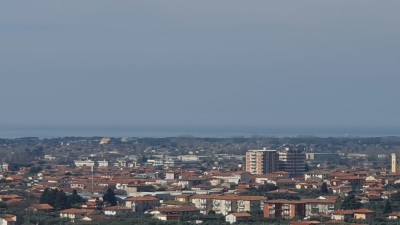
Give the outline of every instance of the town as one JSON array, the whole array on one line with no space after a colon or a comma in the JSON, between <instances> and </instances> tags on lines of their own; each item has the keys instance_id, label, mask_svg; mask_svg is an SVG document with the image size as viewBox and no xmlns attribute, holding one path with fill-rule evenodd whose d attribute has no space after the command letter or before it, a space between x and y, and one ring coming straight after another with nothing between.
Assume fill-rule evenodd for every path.
<instances>
[{"instance_id":1,"label":"town","mask_svg":"<svg viewBox=\"0 0 400 225\"><path fill-rule=\"evenodd\" d=\"M322 138L309 136L286 138L251 137L219 138L200 138L185 136L166 138L139 138L85 137L0 139L0 186L0 225L55 224L247 224L287 224L294 225L329 224L398 224L400 217L400 166L399 162L400 137L359 138L355 137Z\"/></svg>"}]
</instances>

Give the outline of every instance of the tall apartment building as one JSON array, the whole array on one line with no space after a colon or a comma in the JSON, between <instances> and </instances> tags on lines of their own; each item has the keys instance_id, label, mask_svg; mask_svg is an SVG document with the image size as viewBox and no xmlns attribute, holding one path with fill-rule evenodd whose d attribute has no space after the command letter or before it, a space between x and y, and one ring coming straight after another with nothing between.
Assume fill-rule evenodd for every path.
<instances>
[{"instance_id":1,"label":"tall apartment building","mask_svg":"<svg viewBox=\"0 0 400 225\"><path fill-rule=\"evenodd\" d=\"M290 176L297 176L302 175L305 171L306 155L303 151L293 150L286 149L281 151L272 150L268 150L265 148L262 150L249 150L246 154L246 170L252 174L263 174L270 173L278 171L284 171L288 172Z\"/></svg>"},{"instance_id":2,"label":"tall apartment building","mask_svg":"<svg viewBox=\"0 0 400 225\"><path fill-rule=\"evenodd\" d=\"M283 171L288 172L290 176L301 176L303 175L305 171L306 155L303 151L297 150L286 149L278 152L279 166L278 165L279 170Z\"/></svg>"},{"instance_id":3,"label":"tall apartment building","mask_svg":"<svg viewBox=\"0 0 400 225\"><path fill-rule=\"evenodd\" d=\"M277 151L275 150L268 150L265 148L262 150L249 150L246 154L246 171L250 172L252 174L262 174L274 172L276 171L277 157Z\"/></svg>"}]
</instances>

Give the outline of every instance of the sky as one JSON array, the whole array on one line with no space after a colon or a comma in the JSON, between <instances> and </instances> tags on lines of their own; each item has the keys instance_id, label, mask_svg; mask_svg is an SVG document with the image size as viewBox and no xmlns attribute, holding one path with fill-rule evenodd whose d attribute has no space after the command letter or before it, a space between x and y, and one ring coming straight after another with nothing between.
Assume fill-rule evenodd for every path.
<instances>
[{"instance_id":1,"label":"sky","mask_svg":"<svg viewBox=\"0 0 400 225\"><path fill-rule=\"evenodd\" d=\"M400 1L345 0L327 1L267 1L263 0L245 1L230 0L174 1L95 0L39 1L1 1L0 7L0 124L39 124L150 125L287 126L399 126L400 43L399 14Z\"/></svg>"}]
</instances>

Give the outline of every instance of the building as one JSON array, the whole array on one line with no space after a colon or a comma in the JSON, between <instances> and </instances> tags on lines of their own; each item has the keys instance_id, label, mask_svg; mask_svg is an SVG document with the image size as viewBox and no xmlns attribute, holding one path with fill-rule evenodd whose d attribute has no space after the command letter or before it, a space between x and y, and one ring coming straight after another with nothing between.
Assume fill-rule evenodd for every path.
<instances>
[{"instance_id":1,"label":"building","mask_svg":"<svg viewBox=\"0 0 400 225\"><path fill-rule=\"evenodd\" d=\"M305 217L306 213L306 210L305 203L306 202L294 200L279 199L275 200L270 200L265 202L264 205L264 218L278 218L291 219L295 217L301 217L301 218Z\"/></svg>"},{"instance_id":2,"label":"building","mask_svg":"<svg viewBox=\"0 0 400 225\"><path fill-rule=\"evenodd\" d=\"M93 167L95 164L95 162L91 160L75 160L74 163L76 167Z\"/></svg>"},{"instance_id":3,"label":"building","mask_svg":"<svg viewBox=\"0 0 400 225\"><path fill-rule=\"evenodd\" d=\"M124 206L120 206L116 205L118 206L113 206L103 209L105 215L114 216L125 214L131 212L132 209L128 207Z\"/></svg>"},{"instance_id":4,"label":"building","mask_svg":"<svg viewBox=\"0 0 400 225\"><path fill-rule=\"evenodd\" d=\"M191 198L192 203L198 208L200 209L200 213L205 215L212 211L217 214L221 214L225 216L230 213L241 212L247 212L252 211L263 210L264 202L267 198L263 196L243 196L230 194L226 195L220 195L216 194L214 195L193 195Z\"/></svg>"},{"instance_id":5,"label":"building","mask_svg":"<svg viewBox=\"0 0 400 225\"><path fill-rule=\"evenodd\" d=\"M97 161L99 167L108 167L109 163L108 161L104 160L100 161Z\"/></svg>"},{"instance_id":6,"label":"building","mask_svg":"<svg viewBox=\"0 0 400 225\"><path fill-rule=\"evenodd\" d=\"M65 218L69 219L73 222L78 220L94 212L94 210L89 210L81 209L69 208L71 209L67 209L59 211L60 215L61 218Z\"/></svg>"},{"instance_id":7,"label":"building","mask_svg":"<svg viewBox=\"0 0 400 225\"><path fill-rule=\"evenodd\" d=\"M298 150L292 150L287 148L287 149L278 152L279 165L278 166L279 170L288 172L291 177L297 176L301 176L304 174L305 170L306 156L305 152Z\"/></svg>"},{"instance_id":8,"label":"building","mask_svg":"<svg viewBox=\"0 0 400 225\"><path fill-rule=\"evenodd\" d=\"M131 209L132 212L144 213L146 210L153 209L160 206L160 199L150 196L144 196L142 197L129 197L124 200L125 202L125 206Z\"/></svg>"},{"instance_id":9,"label":"building","mask_svg":"<svg viewBox=\"0 0 400 225\"><path fill-rule=\"evenodd\" d=\"M301 201L306 203L306 216L317 216L323 214L331 214L335 209L335 205L337 198L336 196L320 196L320 197L313 199L302 199Z\"/></svg>"},{"instance_id":10,"label":"building","mask_svg":"<svg viewBox=\"0 0 400 225\"><path fill-rule=\"evenodd\" d=\"M275 150L268 150L265 148L262 150L249 150L246 154L246 171L250 172L252 174L262 174L271 173L277 171L276 169L277 161L277 151Z\"/></svg>"},{"instance_id":11,"label":"building","mask_svg":"<svg viewBox=\"0 0 400 225\"><path fill-rule=\"evenodd\" d=\"M244 212L245 213L232 213L226 216L225 218L226 222L230 223L230 224L234 223L245 222L252 216L248 213Z\"/></svg>"},{"instance_id":12,"label":"building","mask_svg":"<svg viewBox=\"0 0 400 225\"><path fill-rule=\"evenodd\" d=\"M36 212L50 212L54 211L54 209L51 205L47 204L32 204L30 208L29 209Z\"/></svg>"},{"instance_id":13,"label":"building","mask_svg":"<svg viewBox=\"0 0 400 225\"><path fill-rule=\"evenodd\" d=\"M391 156L391 172L394 173L398 173L400 170L397 154L396 153L392 153Z\"/></svg>"},{"instance_id":14,"label":"building","mask_svg":"<svg viewBox=\"0 0 400 225\"><path fill-rule=\"evenodd\" d=\"M111 140L111 138L107 137L105 137L100 140L100 145L104 145L109 144L109 143Z\"/></svg>"},{"instance_id":15,"label":"building","mask_svg":"<svg viewBox=\"0 0 400 225\"><path fill-rule=\"evenodd\" d=\"M2 214L4 215L0 215L0 224L3 225L15 225L17 220L17 217L15 215L9 214Z\"/></svg>"}]
</instances>

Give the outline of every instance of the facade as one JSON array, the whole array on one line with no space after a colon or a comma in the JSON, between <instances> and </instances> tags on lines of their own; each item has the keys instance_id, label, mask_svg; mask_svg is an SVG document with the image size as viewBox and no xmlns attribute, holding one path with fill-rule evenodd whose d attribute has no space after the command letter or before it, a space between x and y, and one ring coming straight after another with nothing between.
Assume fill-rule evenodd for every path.
<instances>
[{"instance_id":1,"label":"facade","mask_svg":"<svg viewBox=\"0 0 400 225\"><path fill-rule=\"evenodd\" d=\"M305 208L305 203L301 201L289 200L282 199L278 199L276 200L270 200L265 202L264 205L264 218L278 218L291 219L295 217L305 217L306 212Z\"/></svg>"},{"instance_id":2,"label":"facade","mask_svg":"<svg viewBox=\"0 0 400 225\"><path fill-rule=\"evenodd\" d=\"M94 167L95 163L94 161L90 160L75 160L74 162L76 167Z\"/></svg>"},{"instance_id":3,"label":"facade","mask_svg":"<svg viewBox=\"0 0 400 225\"><path fill-rule=\"evenodd\" d=\"M0 224L3 225L15 225L17 220L17 217L15 215L9 214L4 214L0 216Z\"/></svg>"},{"instance_id":4,"label":"facade","mask_svg":"<svg viewBox=\"0 0 400 225\"><path fill-rule=\"evenodd\" d=\"M391 172L394 173L398 173L400 171L397 154L396 153L392 153L391 156Z\"/></svg>"},{"instance_id":5,"label":"facade","mask_svg":"<svg viewBox=\"0 0 400 225\"><path fill-rule=\"evenodd\" d=\"M228 215L225 218L226 222L230 223L230 224L238 222L246 222L246 220L247 220L252 216L248 213L232 213Z\"/></svg>"},{"instance_id":6,"label":"facade","mask_svg":"<svg viewBox=\"0 0 400 225\"><path fill-rule=\"evenodd\" d=\"M127 213L131 211L131 208L129 208L125 206L110 206L112 207L108 207L104 209L104 214L107 215L113 216L120 215Z\"/></svg>"},{"instance_id":7,"label":"facade","mask_svg":"<svg viewBox=\"0 0 400 225\"><path fill-rule=\"evenodd\" d=\"M262 150L249 150L246 154L246 171L250 172L252 174L263 174L275 172L277 168L276 169L277 161L277 151L275 150L268 150L265 148Z\"/></svg>"},{"instance_id":8,"label":"facade","mask_svg":"<svg viewBox=\"0 0 400 225\"><path fill-rule=\"evenodd\" d=\"M131 209L131 211L135 212L144 213L146 210L153 209L160 206L160 199L150 196L145 196L143 197L129 197L125 199L125 206Z\"/></svg>"},{"instance_id":9,"label":"facade","mask_svg":"<svg viewBox=\"0 0 400 225\"><path fill-rule=\"evenodd\" d=\"M236 213L252 211L262 210L264 205L264 201L266 200L266 197L260 196L250 196L228 195L192 195L192 202L195 206L200 209L200 213L205 215L209 213L210 211L214 211L216 214L227 215L232 212Z\"/></svg>"},{"instance_id":10,"label":"facade","mask_svg":"<svg viewBox=\"0 0 400 225\"><path fill-rule=\"evenodd\" d=\"M305 173L306 156L305 152L297 150L293 150L287 149L280 151L272 150L268 150L265 148L262 150L249 150L246 154L246 170L252 174L263 174L272 173L278 171L284 171L288 172L291 177L297 176L301 176Z\"/></svg>"},{"instance_id":11,"label":"facade","mask_svg":"<svg viewBox=\"0 0 400 225\"><path fill-rule=\"evenodd\" d=\"M279 166L279 170L288 172L291 177L297 176L301 176L303 175L305 171L306 155L304 152L298 150L294 150L286 149L278 152Z\"/></svg>"},{"instance_id":12,"label":"facade","mask_svg":"<svg viewBox=\"0 0 400 225\"><path fill-rule=\"evenodd\" d=\"M104 160L100 161L97 161L99 167L108 167L109 163L108 161Z\"/></svg>"},{"instance_id":13,"label":"facade","mask_svg":"<svg viewBox=\"0 0 400 225\"><path fill-rule=\"evenodd\" d=\"M66 209L59 212L61 218L67 218L71 220L73 222L82 218L93 212L95 210L87 210L81 209L69 208L71 209Z\"/></svg>"},{"instance_id":14,"label":"facade","mask_svg":"<svg viewBox=\"0 0 400 225\"><path fill-rule=\"evenodd\" d=\"M337 198L334 196L321 196L315 199L302 199L302 201L306 203L305 207L306 211L306 216L317 216L323 214L331 214L335 209L335 203Z\"/></svg>"}]
</instances>

